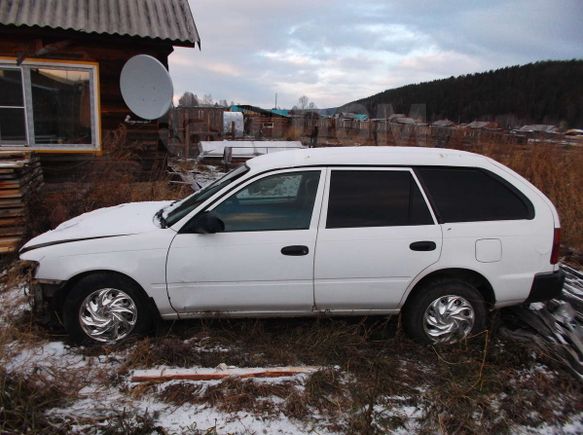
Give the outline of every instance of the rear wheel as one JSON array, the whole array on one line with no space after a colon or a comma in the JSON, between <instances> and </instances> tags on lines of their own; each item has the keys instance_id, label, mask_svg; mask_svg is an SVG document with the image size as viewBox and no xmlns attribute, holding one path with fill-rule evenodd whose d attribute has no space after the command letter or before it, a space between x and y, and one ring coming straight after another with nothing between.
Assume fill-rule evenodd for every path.
<instances>
[{"instance_id":1,"label":"rear wheel","mask_svg":"<svg viewBox=\"0 0 583 435\"><path fill-rule=\"evenodd\" d=\"M407 304L404 311L404 326L407 333L410 337L420 342L436 344L441 343L455 343L471 335L484 330L486 324L487 312L486 304L480 292L469 283L459 280L444 280L431 283L419 290Z\"/></svg>"},{"instance_id":2,"label":"rear wheel","mask_svg":"<svg viewBox=\"0 0 583 435\"><path fill-rule=\"evenodd\" d=\"M153 320L141 291L131 280L117 275L101 273L83 277L75 286L67 296L63 309L64 325L71 338L79 344L117 343L124 340L133 335L143 335L152 327Z\"/></svg>"}]
</instances>

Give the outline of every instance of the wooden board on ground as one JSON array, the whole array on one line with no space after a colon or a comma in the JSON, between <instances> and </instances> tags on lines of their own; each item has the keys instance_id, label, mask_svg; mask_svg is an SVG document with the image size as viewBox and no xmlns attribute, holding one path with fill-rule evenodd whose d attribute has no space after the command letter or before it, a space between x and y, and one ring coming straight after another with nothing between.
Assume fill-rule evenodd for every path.
<instances>
[{"instance_id":1,"label":"wooden board on ground","mask_svg":"<svg viewBox=\"0 0 583 435\"><path fill-rule=\"evenodd\" d=\"M207 368L193 369L189 369L135 370L131 377L131 382L166 382L176 380L207 381L225 379L231 377L244 379L253 378L275 378L296 376L302 374L310 374L318 371L321 367L307 366L302 367L284 367L262 368L219 368L211 369Z\"/></svg>"}]
</instances>

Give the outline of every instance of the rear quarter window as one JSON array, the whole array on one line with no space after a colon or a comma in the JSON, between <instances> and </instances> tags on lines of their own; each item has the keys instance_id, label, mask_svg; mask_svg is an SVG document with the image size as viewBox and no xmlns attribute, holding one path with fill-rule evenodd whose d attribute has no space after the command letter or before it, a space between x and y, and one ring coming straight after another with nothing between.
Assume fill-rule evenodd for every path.
<instances>
[{"instance_id":1,"label":"rear quarter window","mask_svg":"<svg viewBox=\"0 0 583 435\"><path fill-rule=\"evenodd\" d=\"M419 167L415 170L432 204L441 223L506 220L521 220L534 218L534 208L532 204L518 189L502 178L486 170L479 168L442 167Z\"/></svg>"}]
</instances>

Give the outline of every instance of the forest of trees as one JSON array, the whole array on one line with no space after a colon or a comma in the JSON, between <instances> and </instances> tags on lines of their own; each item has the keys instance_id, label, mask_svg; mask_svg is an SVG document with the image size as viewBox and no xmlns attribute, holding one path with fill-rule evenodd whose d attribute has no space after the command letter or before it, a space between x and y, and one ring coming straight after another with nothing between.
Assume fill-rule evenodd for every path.
<instances>
[{"instance_id":1,"label":"forest of trees","mask_svg":"<svg viewBox=\"0 0 583 435\"><path fill-rule=\"evenodd\" d=\"M513 66L491 71L466 75L406 86L388 90L370 97L355 101L339 108L343 112L361 112L363 105L371 117L377 117L382 113L382 105L391 105L394 112L408 114L411 107L417 105L425 105L426 120L430 122L446 118L456 122L470 122L474 120L498 121L502 126L509 127L532 123L556 124L566 128L583 128L583 59L569 61L550 61L538 62L520 66Z\"/></svg>"}]
</instances>

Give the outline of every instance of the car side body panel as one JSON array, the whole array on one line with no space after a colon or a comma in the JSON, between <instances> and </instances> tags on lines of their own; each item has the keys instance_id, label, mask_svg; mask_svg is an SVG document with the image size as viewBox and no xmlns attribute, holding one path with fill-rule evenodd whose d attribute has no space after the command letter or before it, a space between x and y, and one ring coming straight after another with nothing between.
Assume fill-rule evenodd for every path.
<instances>
[{"instance_id":1,"label":"car side body panel","mask_svg":"<svg viewBox=\"0 0 583 435\"><path fill-rule=\"evenodd\" d=\"M64 283L81 274L98 271L113 271L126 275L136 281L155 303L162 317L175 314L169 302L166 289L165 262L169 244L176 234L172 229L159 229L153 231L132 235L65 243L35 249L20 255L23 260L36 261L40 263L36 273L36 279L44 281L56 281Z\"/></svg>"}]
</instances>

